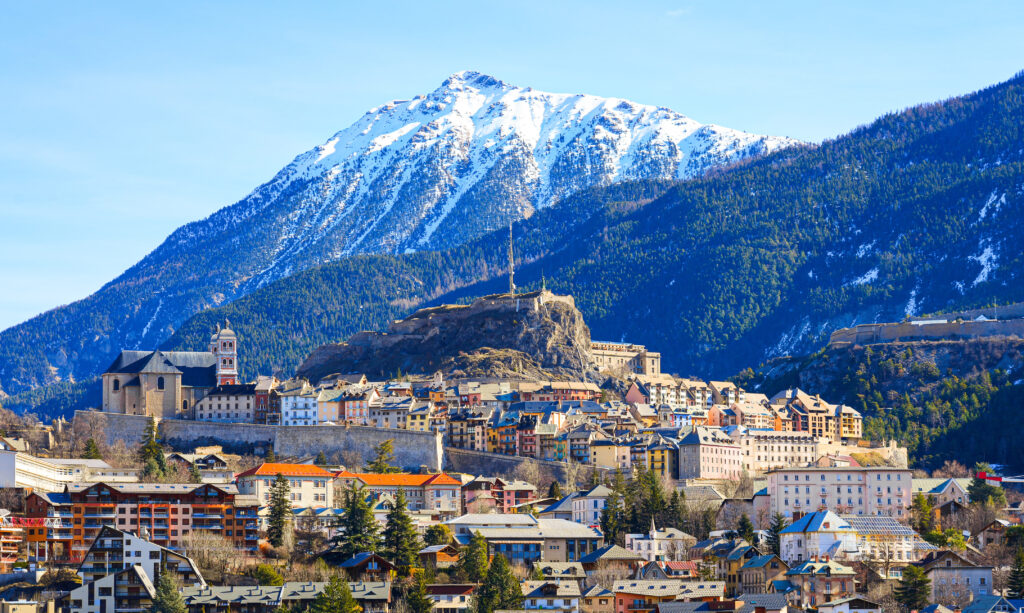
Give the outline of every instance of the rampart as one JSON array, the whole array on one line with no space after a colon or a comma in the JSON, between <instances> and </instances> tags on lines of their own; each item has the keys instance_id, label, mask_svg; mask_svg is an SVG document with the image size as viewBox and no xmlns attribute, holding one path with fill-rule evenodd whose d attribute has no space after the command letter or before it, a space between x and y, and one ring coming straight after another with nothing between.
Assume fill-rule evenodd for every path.
<instances>
[{"instance_id":1,"label":"rampart","mask_svg":"<svg viewBox=\"0 0 1024 613\"><path fill-rule=\"evenodd\" d=\"M190 451L197 446L220 445L229 453L264 455L271 447L277 456L300 456L315 455L322 451L329 457L338 456L340 462L349 463L370 458L376 445L391 438L394 442L395 463L400 466L413 469L424 466L437 471L443 466L443 450L440 434L407 430L374 428L355 426L272 426L248 424L228 424L164 419L159 422L162 441L175 450ZM77 411L74 418L74 432L105 440L109 446L121 440L130 446L141 441L150 417L89 411Z\"/></svg>"},{"instance_id":2,"label":"rampart","mask_svg":"<svg viewBox=\"0 0 1024 613\"><path fill-rule=\"evenodd\" d=\"M576 469L578 485L584 485L589 479L591 473L596 472L603 477L613 471L606 468L580 464L570 465L564 462L544 460L535 460L530 458L449 447L444 447L444 470L477 475L513 475L519 467L528 462L535 463L540 470L549 472L551 476L565 482L568 471Z\"/></svg>"},{"instance_id":3,"label":"rampart","mask_svg":"<svg viewBox=\"0 0 1024 613\"><path fill-rule=\"evenodd\" d=\"M902 341L925 340L951 340L1003 336L1016 336L1024 338L1024 319L991 321L937 321L933 323L912 322L864 324L851 328L839 329L830 335L830 344L844 343L869 344Z\"/></svg>"}]
</instances>

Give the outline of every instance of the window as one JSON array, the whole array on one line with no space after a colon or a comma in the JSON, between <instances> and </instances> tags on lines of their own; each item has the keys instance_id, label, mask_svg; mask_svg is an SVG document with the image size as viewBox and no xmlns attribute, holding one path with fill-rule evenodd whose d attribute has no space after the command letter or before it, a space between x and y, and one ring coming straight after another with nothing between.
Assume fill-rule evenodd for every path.
<instances>
[{"instance_id":1,"label":"window","mask_svg":"<svg viewBox=\"0 0 1024 613\"><path fill-rule=\"evenodd\" d=\"M119 391L120 387L120 383L118 379L114 379L112 385L112 390L115 392Z\"/></svg>"},{"instance_id":2,"label":"window","mask_svg":"<svg viewBox=\"0 0 1024 613\"><path fill-rule=\"evenodd\" d=\"M164 390L165 388L165 381L163 376L157 378L157 389L160 390Z\"/></svg>"}]
</instances>

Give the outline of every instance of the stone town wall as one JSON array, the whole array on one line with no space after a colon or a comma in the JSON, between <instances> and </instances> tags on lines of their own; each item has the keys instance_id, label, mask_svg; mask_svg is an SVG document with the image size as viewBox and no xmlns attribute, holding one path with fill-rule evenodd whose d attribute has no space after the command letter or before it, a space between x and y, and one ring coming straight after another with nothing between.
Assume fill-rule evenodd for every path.
<instances>
[{"instance_id":1,"label":"stone town wall","mask_svg":"<svg viewBox=\"0 0 1024 613\"><path fill-rule=\"evenodd\" d=\"M272 426L248 424L227 424L165 419L160 421L161 435L164 443L175 450L190 451L198 446L219 445L228 453L263 455L271 447L277 456L298 456L315 455L322 451L329 457L337 455L341 463L353 463L360 459L370 459L374 447L386 439L394 440L395 464L405 468L417 468L424 466L438 471L443 465L443 451L440 435L428 432L351 426ZM74 420L75 431L83 435L104 439L109 446L122 439L129 447L141 441L149 418L145 416L129 415L88 411L77 411Z\"/></svg>"},{"instance_id":2,"label":"stone town wall","mask_svg":"<svg viewBox=\"0 0 1024 613\"><path fill-rule=\"evenodd\" d=\"M505 475L512 476L519 467L529 460L535 462L541 471L546 471L564 483L568 466L565 462L541 460L533 460L529 458L449 447L444 447L444 469L453 472L458 472L476 475ZM579 469L577 477L582 487L589 479L591 472L596 471L603 477L613 471L607 468L576 464Z\"/></svg>"}]
</instances>

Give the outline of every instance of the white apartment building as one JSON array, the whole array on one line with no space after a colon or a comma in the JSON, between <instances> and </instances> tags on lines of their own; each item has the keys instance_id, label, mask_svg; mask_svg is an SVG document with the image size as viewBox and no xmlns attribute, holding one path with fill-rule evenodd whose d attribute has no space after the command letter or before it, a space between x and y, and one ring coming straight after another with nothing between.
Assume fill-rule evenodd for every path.
<instances>
[{"instance_id":1,"label":"white apartment building","mask_svg":"<svg viewBox=\"0 0 1024 613\"><path fill-rule=\"evenodd\" d=\"M256 496L260 505L264 506L270 503L270 495L274 482L279 474L288 479L290 488L290 495L293 508L314 507L334 508L334 499L333 474L316 465L307 464L264 463L259 466L239 474L237 478L237 486L240 493Z\"/></svg>"},{"instance_id":2,"label":"white apartment building","mask_svg":"<svg viewBox=\"0 0 1024 613\"><path fill-rule=\"evenodd\" d=\"M308 384L306 384L289 390L280 392L281 410L281 425L288 426L300 426L317 425L318 419L318 408L317 395Z\"/></svg>"},{"instance_id":3,"label":"white apartment building","mask_svg":"<svg viewBox=\"0 0 1024 613\"><path fill-rule=\"evenodd\" d=\"M587 525L596 525L600 524L601 518L607 499L612 493L610 489L603 485L598 485L580 494L572 499L572 521Z\"/></svg>"},{"instance_id":4,"label":"white apartment building","mask_svg":"<svg viewBox=\"0 0 1024 613\"><path fill-rule=\"evenodd\" d=\"M524 597L523 608L529 610L557 611L563 613L579 613L581 593L579 583L575 581L524 581L521 585L522 592Z\"/></svg>"},{"instance_id":5,"label":"white apartment building","mask_svg":"<svg viewBox=\"0 0 1024 613\"><path fill-rule=\"evenodd\" d=\"M794 466L805 466L814 462L818 457L818 443L815 437L806 432L790 432L770 430L754 430L739 425L726 430L734 442L740 447L741 467L749 472L762 472Z\"/></svg>"},{"instance_id":6,"label":"white apartment building","mask_svg":"<svg viewBox=\"0 0 1024 613\"><path fill-rule=\"evenodd\" d=\"M639 555L648 561L683 561L688 559L689 549L698 542L696 538L677 529L669 528L662 530L657 530L653 523L648 533L642 534L626 534L625 539L625 548Z\"/></svg>"},{"instance_id":7,"label":"white apartment building","mask_svg":"<svg viewBox=\"0 0 1024 613\"><path fill-rule=\"evenodd\" d=\"M373 493L396 496L400 490L405 495L409 510L435 513L446 516L456 516L461 512L462 502L461 481L444 473L428 474L389 474L355 473L345 471L336 474L337 486L342 489L346 489L352 485Z\"/></svg>"},{"instance_id":8,"label":"white apartment building","mask_svg":"<svg viewBox=\"0 0 1024 613\"><path fill-rule=\"evenodd\" d=\"M788 526L779 534L780 558L792 567L804 561L833 558L838 559L855 559L857 552L857 533L848 522L833 512L825 510L808 514L798 519Z\"/></svg>"},{"instance_id":9,"label":"white apartment building","mask_svg":"<svg viewBox=\"0 0 1024 613\"><path fill-rule=\"evenodd\" d=\"M887 515L902 521L909 521L912 498L911 471L905 468L875 467L795 467L776 470L768 473L768 492L771 502L771 514L780 513L791 519L825 509L847 515Z\"/></svg>"}]
</instances>

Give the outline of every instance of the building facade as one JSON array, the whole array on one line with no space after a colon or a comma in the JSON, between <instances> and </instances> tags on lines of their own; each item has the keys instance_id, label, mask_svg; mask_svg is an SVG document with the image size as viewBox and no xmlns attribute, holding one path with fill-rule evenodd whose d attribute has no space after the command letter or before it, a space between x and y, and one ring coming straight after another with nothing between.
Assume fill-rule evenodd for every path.
<instances>
[{"instance_id":1,"label":"building facade","mask_svg":"<svg viewBox=\"0 0 1024 613\"><path fill-rule=\"evenodd\" d=\"M768 493L770 498L772 514L781 513L788 518L795 519L822 509L829 509L841 515L886 515L908 522L912 496L911 478L912 472L908 469L884 467L795 467L776 470L768 473Z\"/></svg>"}]
</instances>

